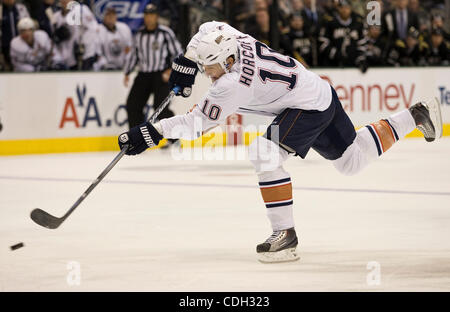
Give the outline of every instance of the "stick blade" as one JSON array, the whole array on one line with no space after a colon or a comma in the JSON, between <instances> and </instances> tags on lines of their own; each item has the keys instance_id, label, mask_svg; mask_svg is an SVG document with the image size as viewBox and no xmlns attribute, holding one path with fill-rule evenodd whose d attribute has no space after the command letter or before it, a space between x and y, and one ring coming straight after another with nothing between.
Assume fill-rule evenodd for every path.
<instances>
[{"instance_id":1,"label":"stick blade","mask_svg":"<svg viewBox=\"0 0 450 312\"><path fill-rule=\"evenodd\" d=\"M31 212L30 216L33 221L39 225L50 229L57 229L62 222L62 219L60 218L55 217L42 210L43 209L36 208Z\"/></svg>"}]
</instances>

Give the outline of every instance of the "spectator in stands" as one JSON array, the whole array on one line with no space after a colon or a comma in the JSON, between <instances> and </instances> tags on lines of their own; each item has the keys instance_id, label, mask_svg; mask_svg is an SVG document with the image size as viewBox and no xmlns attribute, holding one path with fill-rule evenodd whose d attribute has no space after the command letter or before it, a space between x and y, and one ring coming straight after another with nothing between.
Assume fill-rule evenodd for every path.
<instances>
[{"instance_id":1,"label":"spectator in stands","mask_svg":"<svg viewBox=\"0 0 450 312\"><path fill-rule=\"evenodd\" d=\"M385 38L381 34L381 26L377 25L369 25L368 28L365 45L366 45L366 52L365 50L367 66L370 67L382 66L385 65L385 58L388 52L388 47L387 47Z\"/></svg>"},{"instance_id":2,"label":"spectator in stands","mask_svg":"<svg viewBox=\"0 0 450 312\"><path fill-rule=\"evenodd\" d=\"M304 19L300 13L294 13L290 18L290 30L288 34L289 40L291 44L292 48L292 55L305 66L307 67L313 64L313 47L310 35L308 31L304 26Z\"/></svg>"},{"instance_id":3,"label":"spectator in stands","mask_svg":"<svg viewBox=\"0 0 450 312\"><path fill-rule=\"evenodd\" d=\"M61 10L54 14L55 41L56 49L63 59L68 68L72 70L92 70L94 65L98 59L99 48L98 29L98 24L95 17L87 5L81 4L79 8L81 20L79 21L81 25L69 25L66 17L70 14L68 5L71 0L60 0ZM70 20L76 23L76 18Z\"/></svg>"},{"instance_id":4,"label":"spectator in stands","mask_svg":"<svg viewBox=\"0 0 450 312\"><path fill-rule=\"evenodd\" d=\"M255 22L257 22L248 29L250 35L251 35L256 39L266 44L269 44L269 40L270 22L269 14L267 9L258 9L255 13Z\"/></svg>"},{"instance_id":5,"label":"spectator in stands","mask_svg":"<svg viewBox=\"0 0 450 312\"><path fill-rule=\"evenodd\" d=\"M435 29L440 28L442 31L443 36L446 41L450 41L450 34L444 30L444 19L441 15L437 14L431 16L431 25L430 29Z\"/></svg>"},{"instance_id":6,"label":"spectator in stands","mask_svg":"<svg viewBox=\"0 0 450 312\"><path fill-rule=\"evenodd\" d=\"M442 28L444 25L444 20L441 15L437 14L435 14L431 16L431 28Z\"/></svg>"},{"instance_id":7,"label":"spectator in stands","mask_svg":"<svg viewBox=\"0 0 450 312\"><path fill-rule=\"evenodd\" d=\"M312 35L317 36L319 29L319 24L321 19L322 13L318 7L314 8L312 6L312 1L310 0L305 0L304 3L304 7L301 11L301 14L303 18L305 26L305 29L309 29Z\"/></svg>"},{"instance_id":8,"label":"spectator in stands","mask_svg":"<svg viewBox=\"0 0 450 312\"><path fill-rule=\"evenodd\" d=\"M419 28L419 24L417 15L415 13L408 9L408 0L394 0L394 9L390 10L384 15L383 22L383 31L384 35L394 42L398 39L405 40L408 34L408 29L414 27L417 31Z\"/></svg>"},{"instance_id":9,"label":"spectator in stands","mask_svg":"<svg viewBox=\"0 0 450 312\"><path fill-rule=\"evenodd\" d=\"M20 20L17 26L19 33L11 42L10 53L12 64L15 72L33 72L47 70L51 68L54 62L52 50L52 43L46 32L42 30L35 30L36 26L34 21L30 18L26 17Z\"/></svg>"},{"instance_id":10,"label":"spectator in stands","mask_svg":"<svg viewBox=\"0 0 450 312\"><path fill-rule=\"evenodd\" d=\"M132 44L132 34L130 29L127 24L117 21L117 16L116 11L112 6L106 9L103 20L103 24L99 28L99 34L100 56L99 60L96 64L96 69L115 70L122 70L125 64L127 55L129 54Z\"/></svg>"},{"instance_id":11,"label":"spectator in stands","mask_svg":"<svg viewBox=\"0 0 450 312\"><path fill-rule=\"evenodd\" d=\"M246 22L251 16L252 15L250 5L248 1L246 0L233 0L229 2L230 4L230 22L229 20L230 25L236 28L236 29L243 30L245 27Z\"/></svg>"},{"instance_id":12,"label":"spectator in stands","mask_svg":"<svg viewBox=\"0 0 450 312\"><path fill-rule=\"evenodd\" d=\"M421 40L419 31L413 27L411 27L408 32L405 40L397 39L393 48L390 52L388 59L388 63L395 66L422 66L426 65L426 57L428 53L428 44Z\"/></svg>"},{"instance_id":13,"label":"spectator in stands","mask_svg":"<svg viewBox=\"0 0 450 312\"><path fill-rule=\"evenodd\" d=\"M333 18L325 23L324 27L320 30L320 46L319 51L322 57L325 66L358 66L364 60L365 54L363 42L363 22L361 17L353 12L348 0L339 0L337 8L338 14Z\"/></svg>"},{"instance_id":14,"label":"spectator in stands","mask_svg":"<svg viewBox=\"0 0 450 312\"><path fill-rule=\"evenodd\" d=\"M10 44L13 38L18 35L17 23L18 25L19 20L25 17L29 17L29 13L24 5L16 3L16 0L1 0L0 7L0 15L1 27L0 31L1 43L0 68L4 68L6 70L11 70L10 48Z\"/></svg>"},{"instance_id":15,"label":"spectator in stands","mask_svg":"<svg viewBox=\"0 0 450 312\"><path fill-rule=\"evenodd\" d=\"M320 6L320 7L323 11L322 18L328 20L332 19L337 13L337 10L338 0L323 0ZM318 5L315 6L319 7ZM318 2L317 0L316 3Z\"/></svg>"},{"instance_id":16,"label":"spectator in stands","mask_svg":"<svg viewBox=\"0 0 450 312\"><path fill-rule=\"evenodd\" d=\"M278 13L279 11L278 17L281 29L286 33L289 31L289 19L293 12L293 8L290 0L278 0Z\"/></svg>"},{"instance_id":17,"label":"spectator in stands","mask_svg":"<svg viewBox=\"0 0 450 312\"><path fill-rule=\"evenodd\" d=\"M444 31L440 28L435 28L431 30L431 35L429 41L429 49L428 54L426 58L428 65L435 66L446 66L450 65L450 43L444 40Z\"/></svg>"},{"instance_id":18,"label":"spectator in stands","mask_svg":"<svg viewBox=\"0 0 450 312\"><path fill-rule=\"evenodd\" d=\"M51 23L54 13L59 9L57 5L55 0L27 0L23 2L30 8L29 12L31 17L38 22L40 29L45 31L49 36L51 39L53 35L52 21Z\"/></svg>"},{"instance_id":19,"label":"spectator in stands","mask_svg":"<svg viewBox=\"0 0 450 312\"><path fill-rule=\"evenodd\" d=\"M259 10L262 9L268 9L268 4L266 0L253 0L253 11L254 13Z\"/></svg>"},{"instance_id":20,"label":"spectator in stands","mask_svg":"<svg viewBox=\"0 0 450 312\"><path fill-rule=\"evenodd\" d=\"M152 0L148 2L150 2L158 7L159 11L159 23L167 26L174 30L178 28L177 27L179 22L179 11L177 7L177 1L171 0Z\"/></svg>"},{"instance_id":21,"label":"spectator in stands","mask_svg":"<svg viewBox=\"0 0 450 312\"><path fill-rule=\"evenodd\" d=\"M224 4L222 0L211 0L213 1L209 1L209 3L210 7L216 9L218 11L222 12L224 9Z\"/></svg>"},{"instance_id":22,"label":"spectator in stands","mask_svg":"<svg viewBox=\"0 0 450 312\"><path fill-rule=\"evenodd\" d=\"M301 13L304 8L304 1L302 0L291 0L292 6L292 13L295 14Z\"/></svg>"},{"instance_id":23,"label":"spectator in stands","mask_svg":"<svg viewBox=\"0 0 450 312\"><path fill-rule=\"evenodd\" d=\"M372 0L349 0L351 6L354 13L360 15L361 17L365 17L367 13L367 3Z\"/></svg>"},{"instance_id":24,"label":"spectator in stands","mask_svg":"<svg viewBox=\"0 0 450 312\"><path fill-rule=\"evenodd\" d=\"M244 25L244 29L238 29L243 31L245 33L249 33L249 34L255 31L256 25L256 13L260 10L264 10L268 11L268 5L266 0L253 0L252 4L251 13L247 18L245 21Z\"/></svg>"},{"instance_id":25,"label":"spectator in stands","mask_svg":"<svg viewBox=\"0 0 450 312\"><path fill-rule=\"evenodd\" d=\"M420 5L420 1L418 0L409 0L409 4L408 8L411 12L417 16L419 28L418 27L419 32L423 33L424 32L430 27L430 16L428 12L422 7Z\"/></svg>"},{"instance_id":26,"label":"spectator in stands","mask_svg":"<svg viewBox=\"0 0 450 312\"><path fill-rule=\"evenodd\" d=\"M258 40L270 46L270 21L269 14L267 9L260 9L256 11L255 19L256 17L256 24L249 29L248 33ZM281 31L279 32L280 52L286 54L292 54L291 47L289 40L286 34L281 33Z\"/></svg>"}]
</instances>

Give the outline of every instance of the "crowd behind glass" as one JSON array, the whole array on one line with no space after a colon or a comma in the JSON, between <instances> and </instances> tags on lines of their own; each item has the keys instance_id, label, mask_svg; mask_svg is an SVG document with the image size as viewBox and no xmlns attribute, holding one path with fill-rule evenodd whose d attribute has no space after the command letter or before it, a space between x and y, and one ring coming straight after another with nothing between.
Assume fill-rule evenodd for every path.
<instances>
[{"instance_id":1,"label":"crowd behind glass","mask_svg":"<svg viewBox=\"0 0 450 312\"><path fill-rule=\"evenodd\" d=\"M409 0L279 0L276 4L276 22L277 50L298 60L308 67L357 67L364 73L369 67L384 66L449 66L450 35L446 30L445 1ZM116 10L112 7L105 9L100 23L92 11L92 2L81 1L80 26L70 24L66 18L70 11L71 0L0 0L1 31L0 72L28 72L58 70L122 70L131 50L139 44L133 41L133 33L127 24L118 21ZM218 20L224 20L236 28L271 46L273 37L271 19L274 13L272 0L219 0L207 1L191 0L165 1L156 1L161 11L161 22L173 28L176 32L181 29L178 6L194 6L208 12L215 11Z\"/></svg>"}]
</instances>

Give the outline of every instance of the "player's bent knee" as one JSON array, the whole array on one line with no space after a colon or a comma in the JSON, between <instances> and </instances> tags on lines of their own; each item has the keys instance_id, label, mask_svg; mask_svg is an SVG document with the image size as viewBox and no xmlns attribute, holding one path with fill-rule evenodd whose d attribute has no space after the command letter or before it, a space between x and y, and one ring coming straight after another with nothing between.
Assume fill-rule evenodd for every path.
<instances>
[{"instance_id":1,"label":"player's bent knee","mask_svg":"<svg viewBox=\"0 0 450 312\"><path fill-rule=\"evenodd\" d=\"M263 137L259 136L252 143L249 147L249 158L255 169L257 173L273 171L280 167L287 157L288 153L280 148L277 144Z\"/></svg>"},{"instance_id":2,"label":"player's bent knee","mask_svg":"<svg viewBox=\"0 0 450 312\"><path fill-rule=\"evenodd\" d=\"M335 165L336 169L342 174L347 176L351 176L355 175L360 172L362 168L359 166L358 166L351 162L345 162L345 163L337 165Z\"/></svg>"},{"instance_id":3,"label":"player's bent knee","mask_svg":"<svg viewBox=\"0 0 450 312\"><path fill-rule=\"evenodd\" d=\"M356 141L350 145L346 150L341 157L333 161L333 164L338 171L342 174L348 176L356 175L367 165L367 161L365 156L359 147Z\"/></svg>"}]
</instances>

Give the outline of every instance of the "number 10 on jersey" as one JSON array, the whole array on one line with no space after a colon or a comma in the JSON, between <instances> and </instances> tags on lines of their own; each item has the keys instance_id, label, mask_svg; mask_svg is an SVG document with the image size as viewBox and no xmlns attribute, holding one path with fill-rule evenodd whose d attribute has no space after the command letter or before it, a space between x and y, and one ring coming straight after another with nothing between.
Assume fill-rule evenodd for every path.
<instances>
[{"instance_id":1,"label":"number 10 on jersey","mask_svg":"<svg viewBox=\"0 0 450 312\"><path fill-rule=\"evenodd\" d=\"M290 57L284 56L266 46L266 45L258 41L255 44L257 57L263 60L276 63L284 68L293 68L298 67L294 60ZM287 89L291 90L295 87L297 80L297 75L291 72L289 76L285 74L274 71L272 71L263 68L259 68L258 74L263 83L266 83L267 80L271 81L284 83L288 85ZM288 59L284 61L283 57ZM268 52L264 53L266 49Z\"/></svg>"}]
</instances>

